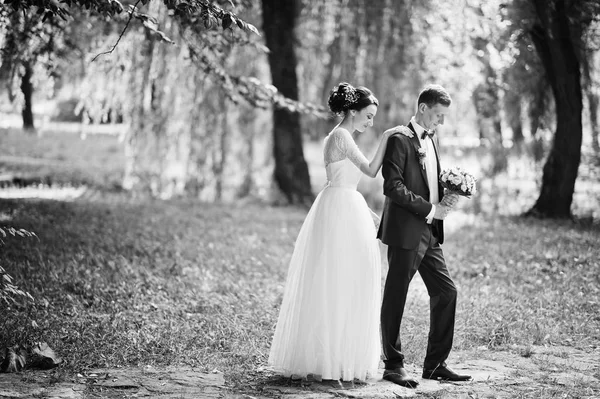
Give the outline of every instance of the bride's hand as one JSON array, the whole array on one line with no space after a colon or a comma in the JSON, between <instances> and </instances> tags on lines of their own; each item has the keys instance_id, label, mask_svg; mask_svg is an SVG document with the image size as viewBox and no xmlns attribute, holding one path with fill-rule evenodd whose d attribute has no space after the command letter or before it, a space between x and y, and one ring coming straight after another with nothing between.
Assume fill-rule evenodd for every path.
<instances>
[{"instance_id":1,"label":"bride's hand","mask_svg":"<svg viewBox=\"0 0 600 399\"><path fill-rule=\"evenodd\" d=\"M381 218L375 213L372 211L371 210L371 214L375 227L375 229L378 230L381 222Z\"/></svg>"},{"instance_id":2,"label":"bride's hand","mask_svg":"<svg viewBox=\"0 0 600 399\"><path fill-rule=\"evenodd\" d=\"M413 131L407 127L403 125L399 125L385 131L384 134L388 138L395 134L402 134L407 137L412 138L414 135Z\"/></svg>"}]
</instances>

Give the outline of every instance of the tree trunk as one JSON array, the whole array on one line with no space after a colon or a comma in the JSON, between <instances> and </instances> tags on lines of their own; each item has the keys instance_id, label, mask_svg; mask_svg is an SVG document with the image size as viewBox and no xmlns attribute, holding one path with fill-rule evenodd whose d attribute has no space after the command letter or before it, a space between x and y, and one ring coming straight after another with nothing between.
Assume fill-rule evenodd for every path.
<instances>
[{"instance_id":1,"label":"tree trunk","mask_svg":"<svg viewBox=\"0 0 600 399\"><path fill-rule=\"evenodd\" d=\"M598 114L600 104L600 100L593 75L592 69L594 68L594 52L589 49L584 52L585 57L582 61L582 71L583 91L588 100L589 112L589 118L592 142L592 148L596 154L600 151L599 133L598 131L599 127Z\"/></svg>"},{"instance_id":2,"label":"tree trunk","mask_svg":"<svg viewBox=\"0 0 600 399\"><path fill-rule=\"evenodd\" d=\"M134 67L131 73L128 85L130 89L129 100L129 108L126 113L130 127L125 142L125 170L123 182L123 188L127 190L146 191L150 192L150 175L144 167L147 152L150 145L147 144L152 124L149 119L150 111L150 99L151 85L150 72L155 44L148 32L144 32L136 37L141 43L132 54L131 63Z\"/></svg>"},{"instance_id":3,"label":"tree trunk","mask_svg":"<svg viewBox=\"0 0 600 399\"><path fill-rule=\"evenodd\" d=\"M523 129L521 120L520 120L514 119L516 120L511 120L511 123L510 123L513 134L513 141L516 145L520 145L524 140Z\"/></svg>"},{"instance_id":4,"label":"tree trunk","mask_svg":"<svg viewBox=\"0 0 600 399\"><path fill-rule=\"evenodd\" d=\"M125 189L146 193L164 199L184 194L187 182L193 126L187 122L192 110L193 91L187 89L193 86L193 79L189 77L190 66L186 48L169 44L159 40L158 36L149 30L135 32L139 45L132 53L129 89L130 109L126 110L131 127L126 142L126 167L123 185ZM153 2L149 5L151 14L155 15L162 30L170 37L176 37L179 28L170 18L166 7L160 2Z\"/></svg>"},{"instance_id":5,"label":"tree trunk","mask_svg":"<svg viewBox=\"0 0 600 399\"><path fill-rule=\"evenodd\" d=\"M24 69L24 73L21 79L21 90L23 94L24 98L24 102L22 110L23 128L27 131L35 131L33 111L32 110L32 106L33 86L32 81L33 73L33 69L29 61L23 62Z\"/></svg>"},{"instance_id":6,"label":"tree trunk","mask_svg":"<svg viewBox=\"0 0 600 399\"><path fill-rule=\"evenodd\" d=\"M243 178L242 183L239 187L236 194L236 198L244 198L250 196L255 185L254 176L254 154L255 150L254 145L256 128L252 127L258 115L254 109L243 107L240 113L239 122L243 126L247 126L251 127L244 135L242 139L244 144L244 148L242 154L240 154L240 160L243 170Z\"/></svg>"},{"instance_id":7,"label":"tree trunk","mask_svg":"<svg viewBox=\"0 0 600 399\"><path fill-rule=\"evenodd\" d=\"M587 95L589 104L590 112L590 123L592 138L592 147L596 153L600 153L600 126L598 118L598 114L600 106L600 99L598 95L594 93L592 88L590 88Z\"/></svg>"},{"instance_id":8,"label":"tree trunk","mask_svg":"<svg viewBox=\"0 0 600 399\"><path fill-rule=\"evenodd\" d=\"M548 5L546 0L533 0L538 21L531 31L531 37L544 67L554 95L556 107L556 130L550 152L543 170L542 186L538 200L528 214L544 217L565 218L571 217L571 207L581 154L582 134L582 96L580 63L579 63L564 0L555 0L554 6Z\"/></svg>"},{"instance_id":9,"label":"tree trunk","mask_svg":"<svg viewBox=\"0 0 600 399\"><path fill-rule=\"evenodd\" d=\"M228 125L228 101L225 96L220 96L218 99L218 107L221 111L217 117L216 126L218 133L218 137L215 138L216 144L213 149L213 172L215 180L215 201L221 201L223 197L224 181L224 173L227 161L227 150L228 134L229 130Z\"/></svg>"},{"instance_id":10,"label":"tree trunk","mask_svg":"<svg viewBox=\"0 0 600 399\"><path fill-rule=\"evenodd\" d=\"M512 138L513 142L516 146L520 146L524 140L522 120L521 118L522 112L522 106L520 97L514 90L506 90L504 98L504 107L508 123L512 131Z\"/></svg>"},{"instance_id":11,"label":"tree trunk","mask_svg":"<svg viewBox=\"0 0 600 399\"><path fill-rule=\"evenodd\" d=\"M314 199L311 187L307 164L304 158L303 152L300 119L300 115L283 109L275 108L273 112L273 146L275 166L274 175L275 183L286 198L288 203L309 205ZM298 100L298 85L296 72L297 60L294 49L294 45L296 40L294 30L299 10L299 0L262 0L263 11L263 27L267 46L270 50L269 61L273 85L285 96L293 100Z\"/></svg>"}]
</instances>

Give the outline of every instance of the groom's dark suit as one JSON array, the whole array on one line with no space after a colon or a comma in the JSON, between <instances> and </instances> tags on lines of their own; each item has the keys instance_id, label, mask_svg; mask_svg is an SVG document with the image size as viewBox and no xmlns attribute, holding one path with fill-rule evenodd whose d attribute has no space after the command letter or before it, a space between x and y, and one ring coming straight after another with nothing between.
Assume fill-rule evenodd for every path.
<instances>
[{"instance_id":1,"label":"groom's dark suit","mask_svg":"<svg viewBox=\"0 0 600 399\"><path fill-rule=\"evenodd\" d=\"M430 328L427 351L423 369L432 370L444 363L452 347L456 302L456 288L448 272L440 244L444 241L443 221L434 219L432 224L427 224L426 217L432 209L426 172L419 160L418 150L421 146L416 134L411 138L398 134L389 139L382 167L384 186L385 203L378 234L379 239L388 246L388 258L389 268L384 291L381 313L382 342L386 369L393 369L404 366L400 335L400 328L410 281L418 270L427 288L430 298ZM437 177L440 173L439 154L436 135L432 138L437 160ZM440 201L443 195L443 189L436 180ZM416 131L410 123L409 129Z\"/></svg>"}]
</instances>

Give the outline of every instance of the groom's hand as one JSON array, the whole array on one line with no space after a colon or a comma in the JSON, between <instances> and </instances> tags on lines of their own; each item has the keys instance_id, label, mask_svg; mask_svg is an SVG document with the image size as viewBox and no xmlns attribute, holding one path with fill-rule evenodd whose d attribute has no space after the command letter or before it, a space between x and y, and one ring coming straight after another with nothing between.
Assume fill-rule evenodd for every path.
<instances>
[{"instance_id":1,"label":"groom's hand","mask_svg":"<svg viewBox=\"0 0 600 399\"><path fill-rule=\"evenodd\" d=\"M444 195L440 204L446 206L450 208L453 208L457 203L459 199L459 195L455 193L449 193L445 195Z\"/></svg>"},{"instance_id":2,"label":"groom's hand","mask_svg":"<svg viewBox=\"0 0 600 399\"><path fill-rule=\"evenodd\" d=\"M433 219L444 220L448 214L451 208L440 203L435 206L435 211L433 217Z\"/></svg>"}]
</instances>

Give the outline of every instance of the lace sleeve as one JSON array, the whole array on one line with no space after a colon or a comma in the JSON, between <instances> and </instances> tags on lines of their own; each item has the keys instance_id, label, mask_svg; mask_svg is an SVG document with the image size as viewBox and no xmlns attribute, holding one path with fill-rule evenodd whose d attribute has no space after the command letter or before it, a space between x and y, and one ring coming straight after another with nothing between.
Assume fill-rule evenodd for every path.
<instances>
[{"instance_id":1,"label":"lace sleeve","mask_svg":"<svg viewBox=\"0 0 600 399\"><path fill-rule=\"evenodd\" d=\"M353 139L351 135L347 130L343 129L338 129L336 132L335 138L339 148L350 161L357 167L362 171L368 169L369 162L365 156L362 153Z\"/></svg>"}]
</instances>

